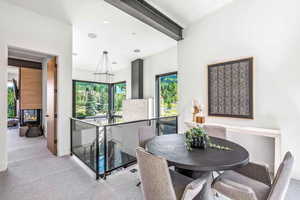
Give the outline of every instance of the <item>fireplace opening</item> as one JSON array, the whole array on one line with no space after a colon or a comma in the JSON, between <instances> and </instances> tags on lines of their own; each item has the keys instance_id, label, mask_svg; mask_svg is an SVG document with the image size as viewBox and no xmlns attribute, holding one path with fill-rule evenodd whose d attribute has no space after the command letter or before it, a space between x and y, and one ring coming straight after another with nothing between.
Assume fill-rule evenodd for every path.
<instances>
[{"instance_id":1,"label":"fireplace opening","mask_svg":"<svg viewBox=\"0 0 300 200\"><path fill-rule=\"evenodd\" d=\"M41 124L42 124L41 119L41 113L42 115L41 109L22 109L20 113L20 123L21 127L20 128L20 136L33 137L37 137L43 135L43 132Z\"/></svg>"},{"instance_id":2,"label":"fireplace opening","mask_svg":"<svg viewBox=\"0 0 300 200\"><path fill-rule=\"evenodd\" d=\"M41 109L24 109L22 110L21 111L21 117L20 122L21 126L29 126L27 125L34 126L40 126L41 124Z\"/></svg>"}]
</instances>

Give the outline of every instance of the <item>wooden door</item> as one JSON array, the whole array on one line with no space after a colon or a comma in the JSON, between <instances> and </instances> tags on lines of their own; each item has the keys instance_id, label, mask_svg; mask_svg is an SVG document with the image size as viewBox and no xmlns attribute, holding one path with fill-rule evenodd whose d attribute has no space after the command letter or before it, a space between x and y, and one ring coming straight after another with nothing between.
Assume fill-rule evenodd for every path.
<instances>
[{"instance_id":1,"label":"wooden door","mask_svg":"<svg viewBox=\"0 0 300 200\"><path fill-rule=\"evenodd\" d=\"M52 57L54 58L50 59L47 65L47 111L46 115L47 125L47 146L50 151L55 155L57 155L57 103L57 70L56 57Z\"/></svg>"}]
</instances>

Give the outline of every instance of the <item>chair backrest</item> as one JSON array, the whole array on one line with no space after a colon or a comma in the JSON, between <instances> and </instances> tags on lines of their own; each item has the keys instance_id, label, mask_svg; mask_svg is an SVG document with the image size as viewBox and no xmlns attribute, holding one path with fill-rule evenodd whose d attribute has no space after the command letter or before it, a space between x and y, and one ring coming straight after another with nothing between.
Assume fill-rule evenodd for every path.
<instances>
[{"instance_id":1,"label":"chair backrest","mask_svg":"<svg viewBox=\"0 0 300 200\"><path fill-rule=\"evenodd\" d=\"M154 128L150 126L143 126L145 127L140 127L138 131L139 142L139 146L143 148L145 148L146 143L151 139L156 136L156 134Z\"/></svg>"},{"instance_id":2,"label":"chair backrest","mask_svg":"<svg viewBox=\"0 0 300 200\"><path fill-rule=\"evenodd\" d=\"M270 193L268 197L268 200L284 200L289 184L291 176L292 169L293 167L294 159L291 153L289 152L287 152L282 163L281 163L279 167L276 175L272 185Z\"/></svg>"},{"instance_id":3,"label":"chair backrest","mask_svg":"<svg viewBox=\"0 0 300 200\"><path fill-rule=\"evenodd\" d=\"M215 137L223 139L226 139L226 128L221 126L211 125L204 125L203 127L205 131L206 131L209 136Z\"/></svg>"},{"instance_id":4,"label":"chair backrest","mask_svg":"<svg viewBox=\"0 0 300 200\"><path fill-rule=\"evenodd\" d=\"M136 151L139 171L142 188L145 200L176 200L176 195L172 183L168 167L167 162L164 158L152 155L144 150L144 149L140 147L136 149Z\"/></svg>"}]
</instances>

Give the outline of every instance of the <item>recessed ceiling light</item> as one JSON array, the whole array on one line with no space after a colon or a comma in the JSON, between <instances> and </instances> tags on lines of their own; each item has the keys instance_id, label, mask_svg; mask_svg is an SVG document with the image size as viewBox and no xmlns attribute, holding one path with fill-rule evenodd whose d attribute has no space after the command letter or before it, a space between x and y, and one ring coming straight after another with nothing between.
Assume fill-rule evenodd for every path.
<instances>
[{"instance_id":1,"label":"recessed ceiling light","mask_svg":"<svg viewBox=\"0 0 300 200\"><path fill-rule=\"evenodd\" d=\"M97 34L95 33L88 33L88 37L92 39L93 39L97 38Z\"/></svg>"},{"instance_id":2,"label":"recessed ceiling light","mask_svg":"<svg viewBox=\"0 0 300 200\"><path fill-rule=\"evenodd\" d=\"M106 20L104 20L103 23L105 24L109 24L110 22Z\"/></svg>"},{"instance_id":3,"label":"recessed ceiling light","mask_svg":"<svg viewBox=\"0 0 300 200\"><path fill-rule=\"evenodd\" d=\"M140 53L142 51L140 49L136 49L135 48L134 53Z\"/></svg>"}]
</instances>

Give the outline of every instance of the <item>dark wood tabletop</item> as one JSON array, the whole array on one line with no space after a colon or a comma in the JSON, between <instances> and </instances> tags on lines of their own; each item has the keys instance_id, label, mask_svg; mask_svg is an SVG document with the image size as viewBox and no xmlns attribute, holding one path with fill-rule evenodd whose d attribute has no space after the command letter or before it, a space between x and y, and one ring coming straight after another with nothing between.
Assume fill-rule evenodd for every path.
<instances>
[{"instance_id":1,"label":"dark wood tabletop","mask_svg":"<svg viewBox=\"0 0 300 200\"><path fill-rule=\"evenodd\" d=\"M183 169L191 170L196 171L219 171L228 170L244 166L249 163L249 154L247 150L241 146L235 143L222 139L211 137L211 142L215 144L221 145L229 148L232 150L222 150L213 148L201 149L194 149L191 151L187 151L185 144L185 138L183 134L172 134L170 135L156 136L147 143L146 146L147 151L155 155L163 157L171 164Z\"/></svg>"}]
</instances>

